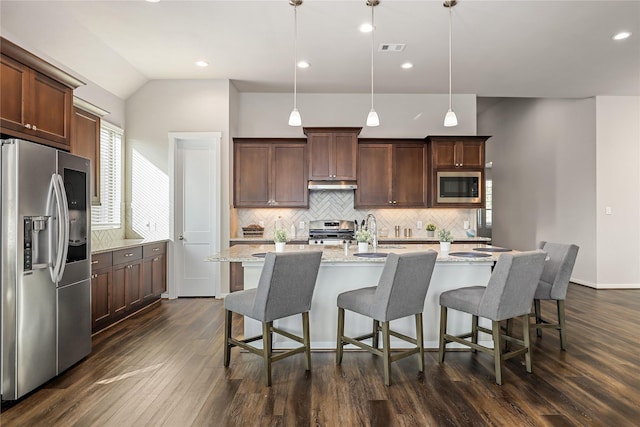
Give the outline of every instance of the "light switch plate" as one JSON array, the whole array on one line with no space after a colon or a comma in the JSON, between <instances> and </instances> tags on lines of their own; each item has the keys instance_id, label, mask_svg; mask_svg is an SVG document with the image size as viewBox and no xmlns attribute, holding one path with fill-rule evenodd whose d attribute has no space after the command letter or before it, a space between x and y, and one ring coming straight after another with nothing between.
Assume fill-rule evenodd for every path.
<instances>
[{"instance_id":1,"label":"light switch plate","mask_svg":"<svg viewBox=\"0 0 640 427\"><path fill-rule=\"evenodd\" d=\"M422 229L423 225L423 222L421 221L417 221L417 227L418 229Z\"/></svg>"}]
</instances>

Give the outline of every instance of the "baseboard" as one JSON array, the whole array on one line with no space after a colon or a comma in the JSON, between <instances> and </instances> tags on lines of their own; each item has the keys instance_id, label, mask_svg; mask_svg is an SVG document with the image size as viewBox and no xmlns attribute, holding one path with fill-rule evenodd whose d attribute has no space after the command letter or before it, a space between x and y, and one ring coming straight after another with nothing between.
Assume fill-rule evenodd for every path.
<instances>
[{"instance_id":1,"label":"baseboard","mask_svg":"<svg viewBox=\"0 0 640 427\"><path fill-rule=\"evenodd\" d=\"M574 283L596 289L600 290L601 289L640 289L640 284L597 284L582 280L572 278L570 282Z\"/></svg>"}]
</instances>

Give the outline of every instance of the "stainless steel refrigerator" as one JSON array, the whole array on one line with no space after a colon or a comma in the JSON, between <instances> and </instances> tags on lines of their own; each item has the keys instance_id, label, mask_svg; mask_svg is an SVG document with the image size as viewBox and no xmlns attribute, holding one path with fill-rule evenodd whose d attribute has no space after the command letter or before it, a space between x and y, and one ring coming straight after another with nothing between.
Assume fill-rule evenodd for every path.
<instances>
[{"instance_id":1,"label":"stainless steel refrigerator","mask_svg":"<svg viewBox=\"0 0 640 427\"><path fill-rule=\"evenodd\" d=\"M16 139L1 140L0 165L1 194L0 205L2 214L0 231L1 299L0 312L1 356L0 371L2 400L16 400L65 370L91 352L91 326L89 160L42 145Z\"/></svg>"}]
</instances>

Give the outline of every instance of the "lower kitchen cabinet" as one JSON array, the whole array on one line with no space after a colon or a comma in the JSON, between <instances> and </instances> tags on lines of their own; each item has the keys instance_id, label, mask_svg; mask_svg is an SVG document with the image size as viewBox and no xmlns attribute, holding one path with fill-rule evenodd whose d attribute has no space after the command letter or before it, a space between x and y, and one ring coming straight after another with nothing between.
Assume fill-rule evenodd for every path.
<instances>
[{"instance_id":1,"label":"lower kitchen cabinet","mask_svg":"<svg viewBox=\"0 0 640 427\"><path fill-rule=\"evenodd\" d=\"M92 333L96 332L136 312L159 299L162 293L166 291L166 242L156 243L92 255Z\"/></svg>"}]
</instances>

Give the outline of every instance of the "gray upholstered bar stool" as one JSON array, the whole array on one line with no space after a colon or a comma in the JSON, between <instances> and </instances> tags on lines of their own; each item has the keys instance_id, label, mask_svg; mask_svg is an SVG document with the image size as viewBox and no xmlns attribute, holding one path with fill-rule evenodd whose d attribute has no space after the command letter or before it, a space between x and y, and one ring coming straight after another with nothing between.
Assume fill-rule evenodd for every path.
<instances>
[{"instance_id":1,"label":"gray upholstered bar stool","mask_svg":"<svg viewBox=\"0 0 640 427\"><path fill-rule=\"evenodd\" d=\"M492 354L494 358L496 383L502 385L502 365L504 360L524 353L527 372L532 372L529 327L529 315L534 294L544 266L546 255L542 250L512 254L506 253L501 255L496 264L486 287L480 286L466 287L443 292L440 296L441 313L439 355L440 363L444 362L446 344L454 342L468 346L474 349ZM447 312L448 308L472 314L472 332L456 336L447 333ZM500 321L514 318L520 317L523 324L523 339L520 340L502 333ZM493 335L493 349L478 344L478 331ZM522 348L504 353L502 339L519 344ZM492 330L478 326L478 317L489 318L492 322Z\"/></svg>"},{"instance_id":2,"label":"gray upholstered bar stool","mask_svg":"<svg viewBox=\"0 0 640 427\"><path fill-rule=\"evenodd\" d=\"M231 348L237 346L262 356L264 360L264 369L266 385L271 386L271 363L304 351L306 355L305 363L306 370L310 370L311 357L310 352L309 321L309 312L321 260L322 251L303 252L267 253L257 288L233 293L226 296L224 301L225 313L225 341L224 366L229 367ZM262 322L262 335L241 340L232 337L232 311ZM302 314L303 338L273 326L274 320L290 316L296 314ZM275 355L272 348L272 333L277 333L304 345ZM263 348L259 349L247 343L263 339Z\"/></svg>"},{"instance_id":3,"label":"gray upholstered bar stool","mask_svg":"<svg viewBox=\"0 0 640 427\"><path fill-rule=\"evenodd\" d=\"M535 323L533 326L536 330L538 337L542 336L542 328L552 328L559 331L560 339L560 345L562 350L566 350L565 305L566 295L573 268L576 260L579 247L573 244L566 244L554 243L542 241L538 247L546 253L548 257L536 291L534 297L534 307ZM557 323L550 323L541 317L541 313L540 300L549 300L556 301L557 305Z\"/></svg>"},{"instance_id":4,"label":"gray upholstered bar stool","mask_svg":"<svg viewBox=\"0 0 640 427\"><path fill-rule=\"evenodd\" d=\"M391 363L408 356L419 353L419 371L424 372L424 352L422 315L426 295L437 257L437 252L430 250L425 252L419 252L400 255L393 253L388 255L377 286L358 289L341 293L337 297L338 313L338 322L336 364L341 364L344 344L352 344L384 358L384 381L387 386L391 384L390 377ZM349 310L374 319L372 333L353 338L344 335L345 310ZM416 331L416 339L390 329L389 321L415 315ZM391 355L390 340L391 335L417 346L397 354ZM382 332L382 352L378 347L379 332ZM372 347L360 341L372 338Z\"/></svg>"}]
</instances>

